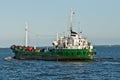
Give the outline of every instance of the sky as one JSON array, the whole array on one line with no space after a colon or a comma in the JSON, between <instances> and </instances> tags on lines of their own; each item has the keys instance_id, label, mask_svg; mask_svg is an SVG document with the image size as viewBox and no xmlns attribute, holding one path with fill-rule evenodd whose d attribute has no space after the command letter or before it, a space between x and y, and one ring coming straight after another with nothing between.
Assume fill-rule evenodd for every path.
<instances>
[{"instance_id":1,"label":"sky","mask_svg":"<svg viewBox=\"0 0 120 80\"><path fill-rule=\"evenodd\" d=\"M29 27L29 45L44 46L50 46L52 45L52 41L56 40L56 33L62 34L64 33L65 34L69 29L70 9L72 8L75 13L73 17L73 30L77 32L82 31L83 35L84 36L94 45L120 45L120 0L0 0L0 47L9 47L14 44L19 45L24 45L25 43L25 22L27 22Z\"/></svg>"}]
</instances>

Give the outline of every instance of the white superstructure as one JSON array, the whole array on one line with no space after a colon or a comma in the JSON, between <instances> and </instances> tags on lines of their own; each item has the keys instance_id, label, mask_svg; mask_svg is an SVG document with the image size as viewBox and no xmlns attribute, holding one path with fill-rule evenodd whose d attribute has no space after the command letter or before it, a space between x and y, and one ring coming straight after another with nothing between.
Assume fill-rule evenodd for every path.
<instances>
[{"instance_id":1,"label":"white superstructure","mask_svg":"<svg viewBox=\"0 0 120 80\"><path fill-rule=\"evenodd\" d=\"M61 49L59 48L72 49L93 49L93 47L90 43L90 42L87 41L87 39L82 37L82 32L78 33L74 32L72 29L72 18L74 13L71 8L71 13L70 17L71 15L70 22L70 32L69 36L60 37L58 40L58 34L57 37L57 41L53 41L53 44L56 48Z\"/></svg>"}]
</instances>

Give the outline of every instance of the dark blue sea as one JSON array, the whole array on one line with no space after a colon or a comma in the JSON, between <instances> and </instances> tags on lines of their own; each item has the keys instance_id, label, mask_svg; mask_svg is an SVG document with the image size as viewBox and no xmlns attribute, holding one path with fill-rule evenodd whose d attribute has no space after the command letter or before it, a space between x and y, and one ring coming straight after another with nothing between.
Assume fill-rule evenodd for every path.
<instances>
[{"instance_id":1,"label":"dark blue sea","mask_svg":"<svg viewBox=\"0 0 120 80\"><path fill-rule=\"evenodd\" d=\"M95 46L97 53L94 61L86 61L78 62L73 61L69 62L54 61L50 61L32 60L15 60L15 59L8 61L3 58L5 58L9 56L14 56L14 55L11 50L7 48L5 49L1 49L0 52L0 80L120 80L120 46Z\"/></svg>"}]
</instances>

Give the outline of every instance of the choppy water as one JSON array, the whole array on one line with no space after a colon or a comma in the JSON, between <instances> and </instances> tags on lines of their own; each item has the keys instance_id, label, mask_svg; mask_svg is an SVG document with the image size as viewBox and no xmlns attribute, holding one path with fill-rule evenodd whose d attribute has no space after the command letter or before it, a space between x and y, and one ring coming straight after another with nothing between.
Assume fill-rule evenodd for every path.
<instances>
[{"instance_id":1,"label":"choppy water","mask_svg":"<svg viewBox=\"0 0 120 80\"><path fill-rule=\"evenodd\" d=\"M0 50L0 80L120 80L120 46L110 46L112 47L104 46L96 46L97 54L95 57L95 61L85 62L65 62L49 61L31 60L15 60L7 61L3 59L6 57L15 55L10 51L12 50L9 49L4 49Z\"/></svg>"}]
</instances>

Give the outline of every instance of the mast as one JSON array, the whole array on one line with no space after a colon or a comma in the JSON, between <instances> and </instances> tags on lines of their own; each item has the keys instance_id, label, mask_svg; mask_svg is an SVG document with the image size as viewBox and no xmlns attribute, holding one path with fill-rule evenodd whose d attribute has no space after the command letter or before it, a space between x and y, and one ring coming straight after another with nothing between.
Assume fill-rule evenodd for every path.
<instances>
[{"instance_id":1,"label":"mast","mask_svg":"<svg viewBox=\"0 0 120 80\"><path fill-rule=\"evenodd\" d=\"M75 14L72 9L71 7L70 19L70 34L72 32L72 28L73 16Z\"/></svg>"},{"instance_id":2,"label":"mast","mask_svg":"<svg viewBox=\"0 0 120 80\"><path fill-rule=\"evenodd\" d=\"M28 25L26 21L25 26L25 47L29 46L28 45Z\"/></svg>"},{"instance_id":3,"label":"mast","mask_svg":"<svg viewBox=\"0 0 120 80\"><path fill-rule=\"evenodd\" d=\"M57 32L56 36L58 36L56 38L58 42L59 37Z\"/></svg>"}]
</instances>

